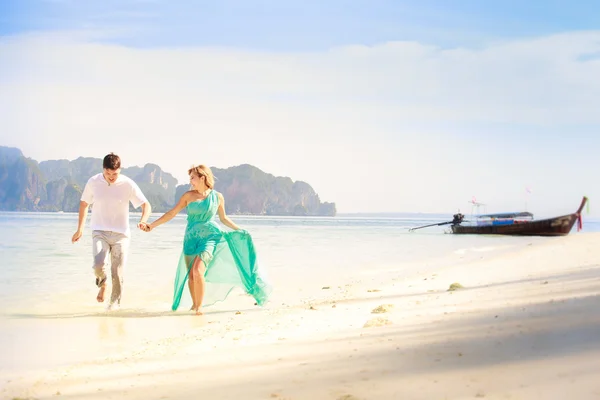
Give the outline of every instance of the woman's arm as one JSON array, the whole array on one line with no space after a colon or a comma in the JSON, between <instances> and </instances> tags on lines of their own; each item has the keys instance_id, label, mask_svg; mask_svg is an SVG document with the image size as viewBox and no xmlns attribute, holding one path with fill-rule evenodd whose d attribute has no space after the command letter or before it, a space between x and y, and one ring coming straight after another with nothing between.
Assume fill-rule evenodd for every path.
<instances>
[{"instance_id":1,"label":"woman's arm","mask_svg":"<svg viewBox=\"0 0 600 400\"><path fill-rule=\"evenodd\" d=\"M242 229L238 226L232 221L228 217L225 212L225 203L223 195L220 193L218 193L219 202L218 213L220 221L226 226L234 230L239 230Z\"/></svg>"},{"instance_id":2,"label":"woman's arm","mask_svg":"<svg viewBox=\"0 0 600 400\"><path fill-rule=\"evenodd\" d=\"M148 227L147 232L169 221L177 215L181 210L187 206L190 192L187 192L183 194L178 202L172 209L165 213L159 218L151 223L145 224Z\"/></svg>"}]
</instances>

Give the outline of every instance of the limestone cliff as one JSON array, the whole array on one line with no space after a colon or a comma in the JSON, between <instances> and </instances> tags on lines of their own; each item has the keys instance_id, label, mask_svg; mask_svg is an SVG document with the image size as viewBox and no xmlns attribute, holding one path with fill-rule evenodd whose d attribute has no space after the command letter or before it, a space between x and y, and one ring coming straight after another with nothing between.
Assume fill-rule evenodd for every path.
<instances>
[{"instance_id":1,"label":"limestone cliff","mask_svg":"<svg viewBox=\"0 0 600 400\"><path fill-rule=\"evenodd\" d=\"M0 146L0 210L43 211L63 211L74 212L78 210L81 193L89 177L102 171L102 160L98 158L80 157L74 160L51 160L38 162L25 157L19 149ZM336 212L335 203L321 202L319 196L308 183L271 175L251 165L245 164L225 169L212 168L216 178L215 189L223 193L226 199L226 210L228 214L323 216L334 216ZM121 169L123 174L133 179L140 187L150 202L154 212L164 212L171 208L189 188L188 184L178 186L175 178L155 164L149 163L141 167L135 166Z\"/></svg>"},{"instance_id":2,"label":"limestone cliff","mask_svg":"<svg viewBox=\"0 0 600 400\"><path fill-rule=\"evenodd\" d=\"M300 181L293 182L289 177L276 177L251 165L244 164L226 169L212 168L216 180L215 189L223 194L226 199L226 212L234 214L272 215L314 216L318 215L335 215L335 204L321 203L319 196L308 183Z\"/></svg>"},{"instance_id":3,"label":"limestone cliff","mask_svg":"<svg viewBox=\"0 0 600 400\"><path fill-rule=\"evenodd\" d=\"M148 199L154 211L159 212L165 212L173 206L175 197L175 190L177 185L177 181L171 174L164 172L157 164L146 164L143 168L135 167L123 168L122 173L135 181Z\"/></svg>"},{"instance_id":4,"label":"limestone cliff","mask_svg":"<svg viewBox=\"0 0 600 400\"><path fill-rule=\"evenodd\" d=\"M17 148L0 147L0 210L22 211L37 210L44 210L43 205L47 196L44 177L40 170L37 162L23 156L22 152Z\"/></svg>"}]
</instances>

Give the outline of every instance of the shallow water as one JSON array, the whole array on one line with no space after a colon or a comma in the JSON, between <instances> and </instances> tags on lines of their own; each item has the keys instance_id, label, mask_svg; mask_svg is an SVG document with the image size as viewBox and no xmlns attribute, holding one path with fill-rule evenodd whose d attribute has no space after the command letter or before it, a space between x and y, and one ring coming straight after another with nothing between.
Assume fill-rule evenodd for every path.
<instances>
[{"instance_id":1,"label":"shallow water","mask_svg":"<svg viewBox=\"0 0 600 400\"><path fill-rule=\"evenodd\" d=\"M77 215L68 213L6 213L0 213L0 301L3 306L0 315L0 353L6 355L0 362L0 371L9 372L100 357L123 350L130 345L206 326L207 322L188 315L185 300L177 314L170 311L174 271L179 256L186 221L183 214L148 234L133 228L129 262L125 267L122 309L118 314L107 315L95 300L96 290L92 268L91 233L88 226L80 243L72 244L70 240L77 226ZM444 234L444 227L429 228L409 233L409 227L447 220L448 216L403 215L402 217L372 218L351 217L317 218L233 216L234 221L253 235L261 266L275 289L266 310L299 306L325 298L338 296L353 297L352 284L359 282L385 283L388 279L402 280L418 273L431 272L453 265L495 256L521 248L529 243L550 241L558 238L494 237ZM227 300L205 310L213 321L228 318L235 310L243 309L247 312L264 312L253 306L253 300L241 292L234 292ZM584 231L600 231L600 222L584 221ZM132 227L140 216L132 215Z\"/></svg>"}]
</instances>

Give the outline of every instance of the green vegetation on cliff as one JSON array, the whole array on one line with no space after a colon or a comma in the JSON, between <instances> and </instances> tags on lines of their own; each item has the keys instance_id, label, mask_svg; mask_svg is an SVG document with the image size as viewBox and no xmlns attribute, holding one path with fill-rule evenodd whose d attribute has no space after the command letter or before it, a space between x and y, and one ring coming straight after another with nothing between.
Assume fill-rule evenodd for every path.
<instances>
[{"instance_id":1,"label":"green vegetation on cliff","mask_svg":"<svg viewBox=\"0 0 600 400\"><path fill-rule=\"evenodd\" d=\"M89 177L102 171L102 162L101 158L80 157L74 160L51 160L38 163L34 160L25 157L19 149L0 146L0 210L19 211L59 211L74 212L78 210L81 193ZM334 216L336 211L335 203L321 202L318 195L308 183L300 181L293 182L289 177L277 177L262 171L251 165L245 164L225 169L212 167L216 180L215 189L224 194L226 200L226 211L230 214L316 216ZM142 167L130 167L122 169L122 173L135 181L140 187L150 202L154 212L163 212L169 210L189 187L189 185L177 185L177 180L170 174L163 171L158 165L149 163Z\"/></svg>"}]
</instances>

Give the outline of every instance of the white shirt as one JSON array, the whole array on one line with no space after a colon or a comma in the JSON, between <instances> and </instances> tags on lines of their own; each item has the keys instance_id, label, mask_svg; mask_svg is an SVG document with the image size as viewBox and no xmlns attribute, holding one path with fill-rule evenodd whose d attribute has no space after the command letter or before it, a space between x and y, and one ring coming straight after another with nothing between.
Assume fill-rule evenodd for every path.
<instances>
[{"instance_id":1,"label":"white shirt","mask_svg":"<svg viewBox=\"0 0 600 400\"><path fill-rule=\"evenodd\" d=\"M132 179L120 174L115 182L111 184L107 182L102 173L100 173L91 177L87 182L82 194L81 199L92 206L91 227L92 230L112 231L121 233L130 236L129 217L129 202L131 202L136 209L144 203L148 201L138 186Z\"/></svg>"}]
</instances>

